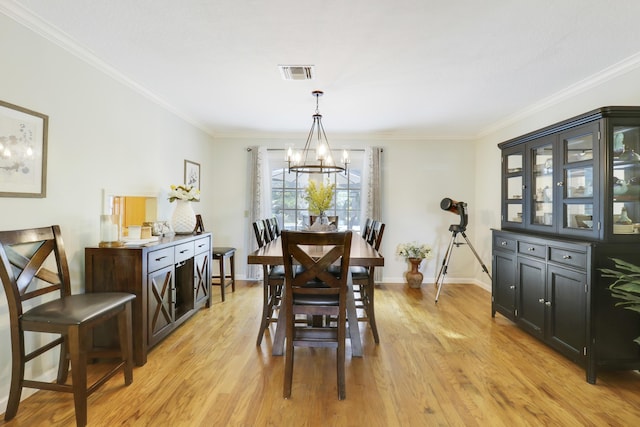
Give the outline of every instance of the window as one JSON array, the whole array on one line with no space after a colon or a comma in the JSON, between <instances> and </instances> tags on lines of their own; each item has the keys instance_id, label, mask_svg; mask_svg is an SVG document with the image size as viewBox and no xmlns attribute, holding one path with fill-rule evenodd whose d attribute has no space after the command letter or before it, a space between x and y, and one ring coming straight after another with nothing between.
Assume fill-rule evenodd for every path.
<instances>
[{"instance_id":1,"label":"window","mask_svg":"<svg viewBox=\"0 0 640 427\"><path fill-rule=\"evenodd\" d=\"M308 205L304 198L305 194L305 189L309 181L309 174L303 174L289 173L284 158L284 150L269 150L269 163L271 171L271 193L272 215L276 216L282 227L288 230L301 230L309 226L309 218ZM339 220L338 225L338 230L360 230L361 189L361 176L364 154L361 150L351 150L349 154L352 160L347 173L317 174L319 178L336 184L333 207L325 214L329 216L338 216Z\"/></svg>"}]
</instances>

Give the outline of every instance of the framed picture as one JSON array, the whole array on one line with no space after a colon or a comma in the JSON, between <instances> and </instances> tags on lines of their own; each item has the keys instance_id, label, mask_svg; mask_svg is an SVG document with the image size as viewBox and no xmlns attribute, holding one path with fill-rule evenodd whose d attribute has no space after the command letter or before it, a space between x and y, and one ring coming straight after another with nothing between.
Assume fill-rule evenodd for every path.
<instances>
[{"instance_id":1,"label":"framed picture","mask_svg":"<svg viewBox=\"0 0 640 427\"><path fill-rule=\"evenodd\" d=\"M184 181L185 185L194 187L200 191L200 164L188 160L184 160Z\"/></svg>"},{"instance_id":2,"label":"framed picture","mask_svg":"<svg viewBox=\"0 0 640 427\"><path fill-rule=\"evenodd\" d=\"M48 116L8 103L0 101L0 197L21 197L44 198L46 194L46 175Z\"/></svg>"}]
</instances>

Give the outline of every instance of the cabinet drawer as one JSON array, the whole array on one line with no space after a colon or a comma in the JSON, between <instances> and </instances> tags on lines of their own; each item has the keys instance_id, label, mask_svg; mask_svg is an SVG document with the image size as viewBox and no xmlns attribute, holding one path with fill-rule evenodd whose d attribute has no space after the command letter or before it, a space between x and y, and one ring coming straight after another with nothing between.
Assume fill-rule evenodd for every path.
<instances>
[{"instance_id":1,"label":"cabinet drawer","mask_svg":"<svg viewBox=\"0 0 640 427\"><path fill-rule=\"evenodd\" d=\"M544 245L532 243L524 241L518 241L517 246L518 246L517 250L519 254L520 254L542 258L546 258L546 246Z\"/></svg>"},{"instance_id":2,"label":"cabinet drawer","mask_svg":"<svg viewBox=\"0 0 640 427\"><path fill-rule=\"evenodd\" d=\"M493 245L494 249L506 250L510 252L515 252L516 248L516 240L500 235L495 235L494 238Z\"/></svg>"},{"instance_id":3,"label":"cabinet drawer","mask_svg":"<svg viewBox=\"0 0 640 427\"><path fill-rule=\"evenodd\" d=\"M195 240L195 253L198 253L197 254L210 251L210 240L207 236L207 238L203 238Z\"/></svg>"},{"instance_id":4,"label":"cabinet drawer","mask_svg":"<svg viewBox=\"0 0 640 427\"><path fill-rule=\"evenodd\" d=\"M550 261L552 261L576 268L583 270L585 270L587 265L587 254L583 252L574 251L561 248L550 247Z\"/></svg>"},{"instance_id":5,"label":"cabinet drawer","mask_svg":"<svg viewBox=\"0 0 640 427\"><path fill-rule=\"evenodd\" d=\"M149 252L147 256L148 272L152 272L164 267L166 267L174 264L174 248L172 247L167 248Z\"/></svg>"},{"instance_id":6,"label":"cabinet drawer","mask_svg":"<svg viewBox=\"0 0 640 427\"><path fill-rule=\"evenodd\" d=\"M194 241L189 242L178 245L175 246L175 262L177 263L188 259L193 257L195 253L194 250Z\"/></svg>"}]
</instances>

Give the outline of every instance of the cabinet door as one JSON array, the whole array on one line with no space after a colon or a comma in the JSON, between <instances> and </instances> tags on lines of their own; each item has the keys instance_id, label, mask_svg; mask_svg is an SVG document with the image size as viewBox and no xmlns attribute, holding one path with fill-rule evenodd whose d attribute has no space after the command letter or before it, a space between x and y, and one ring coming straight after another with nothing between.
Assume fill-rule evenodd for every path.
<instances>
[{"instance_id":1,"label":"cabinet door","mask_svg":"<svg viewBox=\"0 0 640 427\"><path fill-rule=\"evenodd\" d=\"M527 179L530 190L528 200L527 228L530 229L548 233L557 231L557 225L555 205L556 196L556 180L554 177L554 167L556 150L555 149L555 137L545 137L527 143L527 162L529 173Z\"/></svg>"},{"instance_id":2,"label":"cabinet door","mask_svg":"<svg viewBox=\"0 0 640 427\"><path fill-rule=\"evenodd\" d=\"M599 158L599 121L575 128L559 134L558 141L560 151L557 156L558 160L558 173L556 177L556 207L558 230L561 234L589 238L597 238L601 231L599 225L600 221L598 201L599 175L596 165Z\"/></svg>"},{"instance_id":3,"label":"cabinet door","mask_svg":"<svg viewBox=\"0 0 640 427\"><path fill-rule=\"evenodd\" d=\"M586 274L579 272L555 266L549 264L547 276L547 298L545 302L547 309L547 325L546 338L548 343L562 353L576 361L583 359L586 346Z\"/></svg>"},{"instance_id":4,"label":"cabinet door","mask_svg":"<svg viewBox=\"0 0 640 427\"><path fill-rule=\"evenodd\" d=\"M195 256L194 275L194 302L195 306L199 306L199 303L205 302L209 305L211 279L209 251Z\"/></svg>"},{"instance_id":5,"label":"cabinet door","mask_svg":"<svg viewBox=\"0 0 640 427\"><path fill-rule=\"evenodd\" d=\"M159 341L171 331L175 319L174 304L175 299L174 272L174 266L169 266L148 274L147 284L148 294L148 308L147 312L148 316L147 322L148 330L148 345L151 346L155 344Z\"/></svg>"},{"instance_id":6,"label":"cabinet door","mask_svg":"<svg viewBox=\"0 0 640 427\"><path fill-rule=\"evenodd\" d=\"M517 315L520 326L540 339L544 339L545 305L545 295L546 265L544 262L522 257L517 257L517 297L519 310Z\"/></svg>"},{"instance_id":7,"label":"cabinet door","mask_svg":"<svg viewBox=\"0 0 640 427\"><path fill-rule=\"evenodd\" d=\"M608 215L607 228L617 240L637 240L640 229L640 124L637 119L633 120L626 120L626 125L621 119L613 126L612 163L612 174L608 190L612 195L610 204L608 208Z\"/></svg>"},{"instance_id":8,"label":"cabinet door","mask_svg":"<svg viewBox=\"0 0 640 427\"><path fill-rule=\"evenodd\" d=\"M515 271L516 273L515 255L498 251L495 251L493 256L492 277L492 316L495 316L496 310L511 320L515 320L516 314L515 308L516 298Z\"/></svg>"},{"instance_id":9,"label":"cabinet door","mask_svg":"<svg viewBox=\"0 0 640 427\"><path fill-rule=\"evenodd\" d=\"M512 147L514 148L504 150L502 160L502 174L503 178L502 193L502 228L522 228L524 225L524 218L523 201L525 197L524 166L524 147Z\"/></svg>"}]
</instances>

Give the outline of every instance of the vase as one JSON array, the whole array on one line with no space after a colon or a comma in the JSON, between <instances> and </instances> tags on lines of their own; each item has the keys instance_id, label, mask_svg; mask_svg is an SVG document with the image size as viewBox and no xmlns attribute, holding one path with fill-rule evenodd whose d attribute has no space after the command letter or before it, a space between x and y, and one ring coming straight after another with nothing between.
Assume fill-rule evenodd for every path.
<instances>
[{"instance_id":1,"label":"vase","mask_svg":"<svg viewBox=\"0 0 640 427\"><path fill-rule=\"evenodd\" d=\"M418 270L422 260L421 258L407 258L411 265L411 271L406 272L405 276L408 284L410 288L420 288L422 283L423 278L423 274Z\"/></svg>"},{"instance_id":2,"label":"vase","mask_svg":"<svg viewBox=\"0 0 640 427\"><path fill-rule=\"evenodd\" d=\"M172 216L171 223L173 230L176 234L191 234L194 232L196 224L196 217L190 201L180 200L176 200L176 206Z\"/></svg>"}]
</instances>

